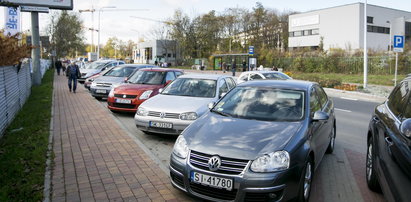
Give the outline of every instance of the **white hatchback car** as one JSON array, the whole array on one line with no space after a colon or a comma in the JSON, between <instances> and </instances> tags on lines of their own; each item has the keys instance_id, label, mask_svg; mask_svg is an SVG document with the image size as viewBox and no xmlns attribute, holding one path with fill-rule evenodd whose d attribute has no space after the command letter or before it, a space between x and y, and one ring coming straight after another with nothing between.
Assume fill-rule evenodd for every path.
<instances>
[{"instance_id":1,"label":"white hatchback car","mask_svg":"<svg viewBox=\"0 0 411 202\"><path fill-rule=\"evenodd\" d=\"M247 81L254 80L268 79L277 80L288 80L292 79L292 78L285 74L281 72L277 71L247 71L242 73L241 74L237 80L237 84L239 84Z\"/></svg>"},{"instance_id":2,"label":"white hatchback car","mask_svg":"<svg viewBox=\"0 0 411 202\"><path fill-rule=\"evenodd\" d=\"M230 76L210 74L191 74L180 76L166 87L161 93L147 100L140 105L135 116L135 123L138 129L142 130L144 132L150 132L175 135L180 134L184 129L207 111L209 103L216 102L230 90L236 86L234 79Z\"/></svg>"}]
</instances>

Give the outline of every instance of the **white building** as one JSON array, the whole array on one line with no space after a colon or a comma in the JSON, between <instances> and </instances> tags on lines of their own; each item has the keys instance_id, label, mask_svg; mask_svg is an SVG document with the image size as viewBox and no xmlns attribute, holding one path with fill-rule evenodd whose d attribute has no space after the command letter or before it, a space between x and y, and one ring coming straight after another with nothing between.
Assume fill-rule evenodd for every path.
<instances>
[{"instance_id":1,"label":"white building","mask_svg":"<svg viewBox=\"0 0 411 202\"><path fill-rule=\"evenodd\" d=\"M159 63L171 63L171 65L176 65L176 60L179 56L178 54L176 42L172 40L154 40L140 43L134 48L133 53L133 57L134 63L143 64L155 64L155 60Z\"/></svg>"},{"instance_id":2,"label":"white building","mask_svg":"<svg viewBox=\"0 0 411 202\"><path fill-rule=\"evenodd\" d=\"M364 3L354 3L346 5L323 9L306 12L289 16L289 48L291 49L303 47L318 48L322 40L324 49L328 50L332 48L351 49L358 49L363 48L364 32L363 34L364 24ZM411 36L411 22L404 22L408 19L411 19L411 12L394 9L373 5L367 4L367 48L375 50L388 50L390 43L390 29L392 35L401 33L406 36L406 39ZM401 27L393 26L401 24L397 22L402 22Z\"/></svg>"}]
</instances>

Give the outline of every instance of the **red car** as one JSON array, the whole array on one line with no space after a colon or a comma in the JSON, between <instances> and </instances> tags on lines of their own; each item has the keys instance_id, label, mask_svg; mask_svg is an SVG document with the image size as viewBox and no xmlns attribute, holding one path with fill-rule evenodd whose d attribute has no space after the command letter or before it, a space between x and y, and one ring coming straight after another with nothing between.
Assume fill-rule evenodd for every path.
<instances>
[{"instance_id":1,"label":"red car","mask_svg":"<svg viewBox=\"0 0 411 202\"><path fill-rule=\"evenodd\" d=\"M149 68L145 69L142 69L137 72L128 79L126 84L121 85L112 89L109 94L107 99L108 107L111 111L115 112L119 111L124 112L136 112L139 105L149 98L154 96L158 94L160 89L164 88L168 84L179 76L183 74L183 70L160 68Z\"/></svg>"}]
</instances>

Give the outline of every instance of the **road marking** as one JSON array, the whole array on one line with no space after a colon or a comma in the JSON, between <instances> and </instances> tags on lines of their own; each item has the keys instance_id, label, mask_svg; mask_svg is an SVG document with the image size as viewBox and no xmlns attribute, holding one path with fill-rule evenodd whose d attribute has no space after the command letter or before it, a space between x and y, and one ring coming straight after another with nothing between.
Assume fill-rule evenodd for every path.
<instances>
[{"instance_id":1,"label":"road marking","mask_svg":"<svg viewBox=\"0 0 411 202\"><path fill-rule=\"evenodd\" d=\"M342 99L350 100L354 101L358 101L359 100L354 98L340 97Z\"/></svg>"},{"instance_id":2,"label":"road marking","mask_svg":"<svg viewBox=\"0 0 411 202\"><path fill-rule=\"evenodd\" d=\"M335 108L335 110L346 112L351 112L353 111L343 109Z\"/></svg>"}]
</instances>

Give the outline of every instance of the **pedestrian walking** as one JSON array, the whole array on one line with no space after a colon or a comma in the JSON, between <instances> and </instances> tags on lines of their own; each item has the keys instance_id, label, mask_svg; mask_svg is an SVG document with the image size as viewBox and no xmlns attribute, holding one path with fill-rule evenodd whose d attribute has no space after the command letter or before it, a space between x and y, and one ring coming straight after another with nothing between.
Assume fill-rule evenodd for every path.
<instances>
[{"instance_id":1,"label":"pedestrian walking","mask_svg":"<svg viewBox=\"0 0 411 202\"><path fill-rule=\"evenodd\" d=\"M247 69L247 65L245 61L243 60L242 66L243 70L244 73Z\"/></svg>"},{"instance_id":2,"label":"pedestrian walking","mask_svg":"<svg viewBox=\"0 0 411 202\"><path fill-rule=\"evenodd\" d=\"M70 60L66 71L66 75L68 78L68 83L69 91L72 92L72 89L74 93L76 93L77 83L77 79L81 77L80 71L79 68L74 62L70 64Z\"/></svg>"},{"instance_id":3,"label":"pedestrian walking","mask_svg":"<svg viewBox=\"0 0 411 202\"><path fill-rule=\"evenodd\" d=\"M273 66L272 70L274 71L278 71L278 68L274 66Z\"/></svg>"},{"instance_id":4,"label":"pedestrian walking","mask_svg":"<svg viewBox=\"0 0 411 202\"><path fill-rule=\"evenodd\" d=\"M55 66L57 71L57 75L60 75L60 70L61 72L62 66L63 66L61 61L59 60L58 59L55 63Z\"/></svg>"},{"instance_id":5,"label":"pedestrian walking","mask_svg":"<svg viewBox=\"0 0 411 202\"><path fill-rule=\"evenodd\" d=\"M68 66L66 59L64 62L63 60L62 69L63 75L65 75L67 67L67 64Z\"/></svg>"},{"instance_id":6,"label":"pedestrian walking","mask_svg":"<svg viewBox=\"0 0 411 202\"><path fill-rule=\"evenodd\" d=\"M222 65L223 73L225 73L227 69L227 65L226 62L223 62Z\"/></svg>"},{"instance_id":7,"label":"pedestrian walking","mask_svg":"<svg viewBox=\"0 0 411 202\"><path fill-rule=\"evenodd\" d=\"M235 76L236 70L236 62L234 58L232 61L231 69L232 71L232 76Z\"/></svg>"},{"instance_id":8,"label":"pedestrian walking","mask_svg":"<svg viewBox=\"0 0 411 202\"><path fill-rule=\"evenodd\" d=\"M156 67L157 65L158 67L158 61L156 59L154 63Z\"/></svg>"}]
</instances>

